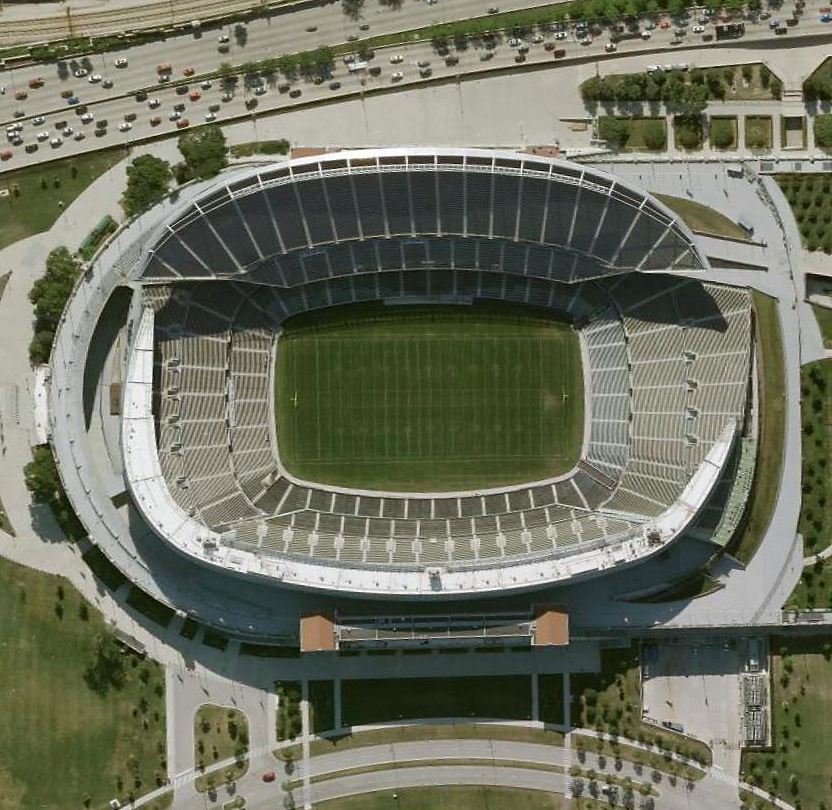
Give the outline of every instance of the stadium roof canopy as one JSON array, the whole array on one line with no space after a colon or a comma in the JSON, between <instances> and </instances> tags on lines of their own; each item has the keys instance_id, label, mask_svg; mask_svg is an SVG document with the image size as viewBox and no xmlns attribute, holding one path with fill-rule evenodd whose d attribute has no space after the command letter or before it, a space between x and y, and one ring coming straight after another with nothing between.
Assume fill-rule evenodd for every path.
<instances>
[{"instance_id":1,"label":"stadium roof canopy","mask_svg":"<svg viewBox=\"0 0 832 810\"><path fill-rule=\"evenodd\" d=\"M301 158L257 168L214 187L176 212L152 237L134 275L146 281L163 281L228 278L286 287L334 274L343 265L372 272L400 268L409 251L416 251L424 266L488 270L497 263L501 270L522 264L524 274L573 282L630 271L691 271L709 267L688 228L664 204L628 183L597 170L564 161L506 151L444 148L408 148L347 151Z\"/></svg>"}]
</instances>

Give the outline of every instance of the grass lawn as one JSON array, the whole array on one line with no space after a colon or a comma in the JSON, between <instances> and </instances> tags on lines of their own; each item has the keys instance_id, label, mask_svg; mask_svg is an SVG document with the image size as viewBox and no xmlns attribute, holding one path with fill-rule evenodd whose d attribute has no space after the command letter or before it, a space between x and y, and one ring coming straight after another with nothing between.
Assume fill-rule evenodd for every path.
<instances>
[{"instance_id":1,"label":"grass lawn","mask_svg":"<svg viewBox=\"0 0 832 810\"><path fill-rule=\"evenodd\" d=\"M308 696L310 716L311 731L316 734L331 730L335 727L334 681L330 680L313 680L308 682Z\"/></svg>"},{"instance_id":2,"label":"grass lawn","mask_svg":"<svg viewBox=\"0 0 832 810\"><path fill-rule=\"evenodd\" d=\"M84 675L93 660L94 638L106 628L101 615L84 601L67 580L25 568L0 558L0 651L0 675L3 685L0 696L0 807L16 810L64 810L81 807L88 796L92 808L102 807L115 796L125 803L131 791L137 797L157 787L156 778L166 776L164 676L161 666L124 653L125 677L122 686L102 694L89 688Z\"/></svg>"},{"instance_id":3,"label":"grass lawn","mask_svg":"<svg viewBox=\"0 0 832 810\"><path fill-rule=\"evenodd\" d=\"M597 673L582 673L572 674L570 683L572 700L571 717L573 725L620 735L647 744L651 744L707 763L711 762L711 753L706 745L670 731L642 722L642 709L639 652L634 646L628 649L606 649L601 651L601 671Z\"/></svg>"},{"instance_id":4,"label":"grass lawn","mask_svg":"<svg viewBox=\"0 0 832 810\"><path fill-rule=\"evenodd\" d=\"M563 766L517 760L470 758L441 758L439 759L411 759L395 762L347 768L320 774L311 777L311 782L316 783L346 776L352 776L375 772L416 767L457 766L481 766L486 764L490 767L509 767L563 773ZM295 786L300 787L303 780L295 780Z\"/></svg>"},{"instance_id":5,"label":"grass lawn","mask_svg":"<svg viewBox=\"0 0 832 810\"><path fill-rule=\"evenodd\" d=\"M752 289L752 299L755 312L755 339L760 396L759 434L756 467L749 502L748 520L730 543L727 550L745 565L751 560L769 524L779 490L784 448L785 386L785 368L777 300L763 294Z\"/></svg>"},{"instance_id":6,"label":"grass lawn","mask_svg":"<svg viewBox=\"0 0 832 810\"><path fill-rule=\"evenodd\" d=\"M421 740L440 739L495 739L541 743L562 746L564 741L564 736L561 732L518 726L491 724L453 723L394 726L310 741L310 756L367 746ZM290 747L296 760L300 755L300 745Z\"/></svg>"},{"instance_id":7,"label":"grass lawn","mask_svg":"<svg viewBox=\"0 0 832 810\"><path fill-rule=\"evenodd\" d=\"M539 719L545 723L561 725L565 723L563 700L564 696L564 676L560 673L554 674L544 674L538 675L538 689Z\"/></svg>"},{"instance_id":8,"label":"grass lawn","mask_svg":"<svg viewBox=\"0 0 832 810\"><path fill-rule=\"evenodd\" d=\"M746 145L750 148L759 149L770 149L773 144L773 126L771 116L759 115L749 115L744 117L744 121Z\"/></svg>"},{"instance_id":9,"label":"grass lawn","mask_svg":"<svg viewBox=\"0 0 832 810\"><path fill-rule=\"evenodd\" d=\"M736 65L723 68L726 91L724 97L726 101L750 101L779 99L782 91L780 82L767 66L761 63L757 63L749 65ZM733 77L729 83L728 74L733 69Z\"/></svg>"},{"instance_id":10,"label":"grass lawn","mask_svg":"<svg viewBox=\"0 0 832 810\"><path fill-rule=\"evenodd\" d=\"M405 719L459 717L519 719L531 719L531 687L529 675L514 676L483 676L428 678L342 680L342 721L345 727Z\"/></svg>"},{"instance_id":11,"label":"grass lawn","mask_svg":"<svg viewBox=\"0 0 832 810\"><path fill-rule=\"evenodd\" d=\"M726 216L715 209L693 200L662 194L655 195L685 222L692 230L747 241L748 236L742 228Z\"/></svg>"},{"instance_id":12,"label":"grass lawn","mask_svg":"<svg viewBox=\"0 0 832 810\"><path fill-rule=\"evenodd\" d=\"M249 744L248 723L245 714L236 709L210 704L204 704L198 710L194 718L194 736L195 744L194 761L198 769L203 770L232 757L243 759L247 753Z\"/></svg>"},{"instance_id":13,"label":"grass lawn","mask_svg":"<svg viewBox=\"0 0 832 810\"><path fill-rule=\"evenodd\" d=\"M813 305L812 308L820 329L822 335L825 348L832 348L832 309L828 309L824 307Z\"/></svg>"},{"instance_id":14,"label":"grass lawn","mask_svg":"<svg viewBox=\"0 0 832 810\"><path fill-rule=\"evenodd\" d=\"M832 187L832 173L822 174L780 174L775 177L791 208L801 235L803 246L810 250L821 250L832 254Z\"/></svg>"},{"instance_id":15,"label":"grass lawn","mask_svg":"<svg viewBox=\"0 0 832 810\"><path fill-rule=\"evenodd\" d=\"M832 798L832 759L829 755L829 718L832 713L832 648L829 635L808 638L782 639L773 638L771 644L771 697L773 749L762 752L744 752L741 766L747 781L774 793L792 805L798 798L805 809L829 805Z\"/></svg>"},{"instance_id":16,"label":"grass lawn","mask_svg":"<svg viewBox=\"0 0 832 810\"><path fill-rule=\"evenodd\" d=\"M347 797L316 803L317 810L491 810L515 808L526 810L567 810L571 804L561 795L545 792L493 786L432 786L426 787L400 788L395 791L382 791Z\"/></svg>"},{"instance_id":17,"label":"grass lawn","mask_svg":"<svg viewBox=\"0 0 832 810\"><path fill-rule=\"evenodd\" d=\"M289 471L301 478L344 486L423 491L481 488L541 479L568 471L578 459L583 431L583 396L579 344L575 331L558 319L524 308L487 306L395 307L368 305L302 315L288 321L278 342L276 383L277 435L281 459Z\"/></svg>"},{"instance_id":18,"label":"grass lawn","mask_svg":"<svg viewBox=\"0 0 832 810\"><path fill-rule=\"evenodd\" d=\"M0 248L37 233L48 230L71 202L97 178L127 156L127 151L120 147L109 150L78 156L43 166L36 165L0 174L0 190L19 186L19 194L13 191L6 197L0 197ZM64 202L63 208L58 204Z\"/></svg>"}]
</instances>

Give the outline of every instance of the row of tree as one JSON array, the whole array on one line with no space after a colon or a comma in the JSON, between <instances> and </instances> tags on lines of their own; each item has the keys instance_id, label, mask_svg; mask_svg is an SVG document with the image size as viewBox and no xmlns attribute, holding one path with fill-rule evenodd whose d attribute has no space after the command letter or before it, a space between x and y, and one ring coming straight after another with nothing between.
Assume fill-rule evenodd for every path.
<instances>
[{"instance_id":1,"label":"row of tree","mask_svg":"<svg viewBox=\"0 0 832 810\"><path fill-rule=\"evenodd\" d=\"M229 62L222 62L218 69L218 76L227 83L235 82L239 74L248 77L260 75L271 76L280 73L289 80L301 76L305 78L310 78L316 75L328 75L334 67L335 53L333 49L328 46L323 46L311 51L306 51L295 54L286 54L257 61L249 61L235 67Z\"/></svg>"}]
</instances>

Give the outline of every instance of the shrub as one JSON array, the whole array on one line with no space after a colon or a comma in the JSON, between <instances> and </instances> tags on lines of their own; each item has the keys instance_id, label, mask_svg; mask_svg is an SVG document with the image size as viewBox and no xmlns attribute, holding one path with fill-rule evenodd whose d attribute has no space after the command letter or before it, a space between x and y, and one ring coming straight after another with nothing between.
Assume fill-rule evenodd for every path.
<instances>
[{"instance_id":1,"label":"shrub","mask_svg":"<svg viewBox=\"0 0 832 810\"><path fill-rule=\"evenodd\" d=\"M814 122L814 132L816 144L820 147L824 148L828 148L832 147L832 114L826 113L821 113L816 116Z\"/></svg>"},{"instance_id":2,"label":"shrub","mask_svg":"<svg viewBox=\"0 0 832 810\"><path fill-rule=\"evenodd\" d=\"M711 118L711 141L715 148L722 149L726 149L734 145L735 137L735 120L722 118Z\"/></svg>"}]
</instances>

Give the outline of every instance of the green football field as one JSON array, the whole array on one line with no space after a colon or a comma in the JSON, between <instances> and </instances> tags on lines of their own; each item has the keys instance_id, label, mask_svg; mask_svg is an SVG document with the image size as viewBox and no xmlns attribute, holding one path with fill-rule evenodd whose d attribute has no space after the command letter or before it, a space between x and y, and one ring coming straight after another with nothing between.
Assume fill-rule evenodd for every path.
<instances>
[{"instance_id":1,"label":"green football field","mask_svg":"<svg viewBox=\"0 0 832 810\"><path fill-rule=\"evenodd\" d=\"M386 307L369 305L307 314L288 321L278 340L276 383L277 434L280 458L290 473L307 480L358 488L413 491L443 491L490 487L545 478L568 471L579 457L583 426L583 391L578 337L569 326L536 310L487 306Z\"/></svg>"}]
</instances>

